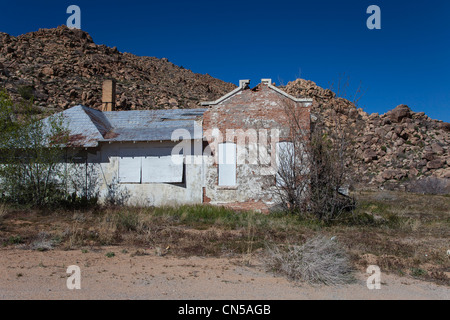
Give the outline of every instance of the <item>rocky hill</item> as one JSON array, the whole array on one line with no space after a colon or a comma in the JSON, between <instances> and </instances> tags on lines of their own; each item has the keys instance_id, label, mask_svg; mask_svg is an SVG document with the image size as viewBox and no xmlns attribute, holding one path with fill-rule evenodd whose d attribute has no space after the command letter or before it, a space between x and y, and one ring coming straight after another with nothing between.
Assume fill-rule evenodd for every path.
<instances>
[{"instance_id":1,"label":"rocky hill","mask_svg":"<svg viewBox=\"0 0 450 320\"><path fill-rule=\"evenodd\" d=\"M44 29L16 37L0 32L0 85L5 87L14 98L29 98L33 96L37 110L49 112L60 111L78 104L96 108L101 106L102 81L111 77L117 80L117 110L176 108L199 108L199 102L214 100L234 89L235 85L216 79L208 75L197 74L171 63L166 59L136 56L128 53L120 53L118 49L96 44L88 33L63 26L54 29ZM292 95L312 98L316 101L313 112L322 116L331 128L337 115L344 127L353 129L351 139L353 154L351 164L363 183L377 186L394 182L403 182L429 176L450 180L450 159L449 154L450 124L432 120L423 113L414 113L404 104L383 115L375 114L369 115L346 99L338 98L332 91L318 87L315 82L299 79L282 88Z\"/></svg>"},{"instance_id":2,"label":"rocky hill","mask_svg":"<svg viewBox=\"0 0 450 320\"><path fill-rule=\"evenodd\" d=\"M407 105L401 105L383 115L375 114L368 114L346 99L338 98L332 91L318 87L315 82L299 79L282 88L287 92L293 95L314 98L315 102L313 112L321 115L328 126L332 126L337 118L343 127L349 129L353 133L350 138L351 150L353 154L352 161L356 175L364 184L372 184L377 186L392 183L404 182L405 187L409 181L431 176L444 179L450 179L450 123L433 120L423 113L414 113Z\"/></svg>"},{"instance_id":3,"label":"rocky hill","mask_svg":"<svg viewBox=\"0 0 450 320\"><path fill-rule=\"evenodd\" d=\"M208 75L196 74L191 71L170 63L167 59L159 59L151 57L141 57L126 53L120 53L117 49L95 44L90 35L82 30L72 30L63 25L55 29L45 29L15 37L0 32L0 85L3 84L14 97L34 95L36 105L43 109L59 111L78 104L82 104L95 108L101 106L101 97L102 83L104 79L113 78L117 80L117 110L164 108L188 108L197 107L199 102L213 100L234 89L235 85L216 79Z\"/></svg>"}]
</instances>

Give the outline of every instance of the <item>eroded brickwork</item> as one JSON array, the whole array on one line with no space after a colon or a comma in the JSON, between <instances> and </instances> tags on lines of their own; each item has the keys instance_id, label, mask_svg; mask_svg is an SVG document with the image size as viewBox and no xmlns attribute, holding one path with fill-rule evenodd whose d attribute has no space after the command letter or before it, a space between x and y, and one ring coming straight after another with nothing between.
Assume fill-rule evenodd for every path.
<instances>
[{"instance_id":1,"label":"eroded brickwork","mask_svg":"<svg viewBox=\"0 0 450 320\"><path fill-rule=\"evenodd\" d=\"M210 110L204 114L203 125L204 134L214 129L218 129L223 136L223 142L239 143L238 137L227 134L232 130L244 132L267 130L269 143L272 129L279 129L279 141L288 141L290 133L289 116L286 110L286 103L293 104L301 121L305 124L305 130L309 131L310 123L310 107L300 102L295 102L264 84L260 84L254 89L245 89L218 104L210 106ZM218 186L218 164L211 164L206 167L205 178L204 201L209 203L228 206L235 209L252 210L267 212L269 207L276 205L276 201L273 197L273 190L271 190L275 183L275 172L271 175L266 174L260 163L256 164L244 163L238 163L236 173L236 186L228 188ZM209 140L214 155L215 153L213 139ZM270 148L269 144L269 152L274 150Z\"/></svg>"}]
</instances>

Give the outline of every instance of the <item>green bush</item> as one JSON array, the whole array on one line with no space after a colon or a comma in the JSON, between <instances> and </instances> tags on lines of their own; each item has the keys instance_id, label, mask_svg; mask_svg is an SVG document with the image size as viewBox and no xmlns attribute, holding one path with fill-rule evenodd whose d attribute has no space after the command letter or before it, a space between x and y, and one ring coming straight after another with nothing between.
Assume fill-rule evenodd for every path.
<instances>
[{"instance_id":1,"label":"green bush","mask_svg":"<svg viewBox=\"0 0 450 320\"><path fill-rule=\"evenodd\" d=\"M60 168L65 152L62 148L68 140L68 133L62 117L56 116L49 118L44 122L34 113L32 101L26 102L21 102L20 106L15 106L6 91L2 90L0 94L0 136L1 157L0 176L1 183L0 188L3 199L13 203L28 204L39 206L50 204L61 201L64 197L65 187L65 179L64 174ZM20 117L16 117L14 107L20 107ZM18 88L25 94L27 90Z\"/></svg>"},{"instance_id":2,"label":"green bush","mask_svg":"<svg viewBox=\"0 0 450 320\"><path fill-rule=\"evenodd\" d=\"M26 100L33 100L34 98L33 91L34 91L32 87L30 86L22 86L18 88L18 92L21 97Z\"/></svg>"},{"instance_id":3,"label":"green bush","mask_svg":"<svg viewBox=\"0 0 450 320\"><path fill-rule=\"evenodd\" d=\"M413 268L415 267L411 268L411 275L414 277L421 277L427 275L427 271L420 268Z\"/></svg>"},{"instance_id":4,"label":"green bush","mask_svg":"<svg viewBox=\"0 0 450 320\"><path fill-rule=\"evenodd\" d=\"M8 239L7 243L10 245L19 244L23 243L23 238L22 240L21 236L12 236Z\"/></svg>"}]
</instances>

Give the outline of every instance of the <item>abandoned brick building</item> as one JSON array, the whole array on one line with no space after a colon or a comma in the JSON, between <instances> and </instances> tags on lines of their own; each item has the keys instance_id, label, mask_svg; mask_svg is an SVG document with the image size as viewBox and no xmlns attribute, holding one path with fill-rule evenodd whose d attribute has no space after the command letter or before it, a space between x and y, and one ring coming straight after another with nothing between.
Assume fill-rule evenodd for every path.
<instances>
[{"instance_id":1,"label":"abandoned brick building","mask_svg":"<svg viewBox=\"0 0 450 320\"><path fill-rule=\"evenodd\" d=\"M62 112L70 133L70 143L68 149L78 164L70 165L91 166L96 170L87 172L84 178L93 180L91 175L96 175L95 183L100 199L107 199L113 189L126 194L126 203L133 205L153 206L208 203L227 206L238 209L251 209L265 212L277 204L270 187L275 184L277 154L281 145L289 142L288 114L284 106L287 101L300 111L305 130L309 130L311 99L294 98L273 85L270 79L264 79L252 89L248 80L241 80L238 88L217 100L203 103L201 109L151 110L139 111L114 111L115 85L113 81L105 82L103 90L103 110L97 110L82 106L77 106Z\"/></svg>"}]
</instances>

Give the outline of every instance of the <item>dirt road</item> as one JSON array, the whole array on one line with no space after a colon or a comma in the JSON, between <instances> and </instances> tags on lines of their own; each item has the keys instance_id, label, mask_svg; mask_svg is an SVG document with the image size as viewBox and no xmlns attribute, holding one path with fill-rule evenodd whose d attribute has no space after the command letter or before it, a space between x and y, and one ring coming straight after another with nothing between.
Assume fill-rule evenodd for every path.
<instances>
[{"instance_id":1,"label":"dirt road","mask_svg":"<svg viewBox=\"0 0 450 320\"><path fill-rule=\"evenodd\" d=\"M90 250L85 253L81 251L56 251L40 252L17 249L0 249L0 299L44 299L48 300L83 299L95 300L100 299L168 299L172 300L185 299L199 300L208 299L249 299L263 300L270 299L281 300L330 299L449 299L450 288L407 278L400 278L390 275L382 275L382 290L368 290L366 284L367 275L359 274L357 283L340 287L298 285L278 276L265 272L261 265L255 260L251 266L245 266L240 259L212 258L177 258L169 256L163 257L155 255L151 250L147 250L146 255L135 255L136 249L117 247ZM70 275L65 272L70 265L77 265L81 271L81 290L67 290L67 280ZM109 258L105 255L111 251L116 255Z\"/></svg>"}]
</instances>

